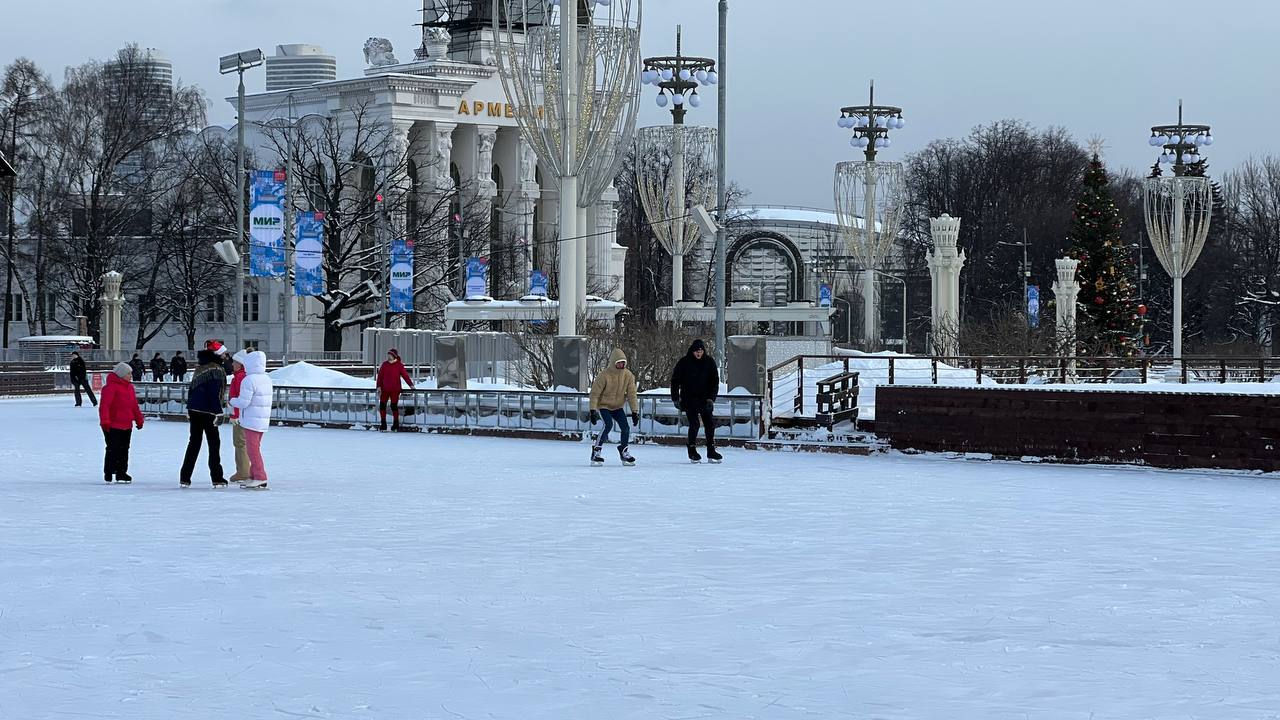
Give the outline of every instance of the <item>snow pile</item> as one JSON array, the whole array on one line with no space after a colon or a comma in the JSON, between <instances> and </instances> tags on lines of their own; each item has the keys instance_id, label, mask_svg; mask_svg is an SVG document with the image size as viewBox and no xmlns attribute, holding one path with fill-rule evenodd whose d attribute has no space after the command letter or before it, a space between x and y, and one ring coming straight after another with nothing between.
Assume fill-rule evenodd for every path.
<instances>
[{"instance_id":1,"label":"snow pile","mask_svg":"<svg viewBox=\"0 0 1280 720\"><path fill-rule=\"evenodd\" d=\"M894 358L894 384L933 384L933 365L931 359L905 355L890 351L874 353L837 349L836 354L848 356L848 371L859 373L859 418L873 420L875 416L875 390L878 385L889 384L889 358ZM814 368L804 368L804 415L812 415L816 410L817 382L844 372L845 361L839 360ZM974 370L954 367L940 362L937 365L937 385L959 386L980 384ZM773 400L775 408L789 408L795 396L798 373L774 376ZM981 385L997 385L991 377L981 376Z\"/></svg>"},{"instance_id":2,"label":"snow pile","mask_svg":"<svg viewBox=\"0 0 1280 720\"><path fill-rule=\"evenodd\" d=\"M278 387L305 387L347 389L372 389L376 386L373 378L357 378L335 370L316 366L302 361L268 373L274 385Z\"/></svg>"}]
</instances>

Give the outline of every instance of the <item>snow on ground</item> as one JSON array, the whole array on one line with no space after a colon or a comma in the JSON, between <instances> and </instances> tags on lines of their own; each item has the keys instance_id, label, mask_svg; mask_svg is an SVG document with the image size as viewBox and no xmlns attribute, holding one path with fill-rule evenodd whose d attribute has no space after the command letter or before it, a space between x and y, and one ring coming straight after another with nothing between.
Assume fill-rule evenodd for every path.
<instances>
[{"instance_id":1,"label":"snow on ground","mask_svg":"<svg viewBox=\"0 0 1280 720\"><path fill-rule=\"evenodd\" d=\"M933 456L845 456L727 450L724 466L689 466L678 448L636 447L640 466L588 468L583 444L273 427L264 444L273 490L263 493L210 490L201 466L193 489L177 489L177 469L187 430L181 423L150 422L134 439L132 487L100 483L101 443L94 412L65 398L1 401L0 486L0 718L201 719L244 718L861 718L898 719L1275 718L1280 704L1280 651L1274 598L1280 597L1280 483L1274 477L954 460Z\"/></svg>"},{"instance_id":2,"label":"snow on ground","mask_svg":"<svg viewBox=\"0 0 1280 720\"><path fill-rule=\"evenodd\" d=\"M274 385L284 387L332 388L343 389L371 389L375 387L373 376L375 372L371 367L368 371L368 377L355 377L337 370L312 365L305 362L297 362L269 373ZM473 379L468 381L468 389L479 390L523 390L531 388L503 383L486 382ZM433 389L437 387L435 377L418 378L416 385L419 389Z\"/></svg>"}]
</instances>

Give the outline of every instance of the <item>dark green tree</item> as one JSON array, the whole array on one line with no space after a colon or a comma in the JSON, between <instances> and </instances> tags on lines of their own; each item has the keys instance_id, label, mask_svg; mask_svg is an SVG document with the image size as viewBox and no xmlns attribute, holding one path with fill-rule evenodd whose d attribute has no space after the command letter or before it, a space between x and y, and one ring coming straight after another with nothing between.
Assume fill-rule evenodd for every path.
<instances>
[{"instance_id":1,"label":"dark green tree","mask_svg":"<svg viewBox=\"0 0 1280 720\"><path fill-rule=\"evenodd\" d=\"M1078 277L1081 286L1078 311L1081 318L1080 329L1087 328L1092 337L1081 337L1079 342L1092 348L1088 351L1106 355L1129 356L1136 354L1140 342L1135 262L1123 240L1121 214L1112 197L1110 183L1103 163L1095 152L1083 177L1083 187L1074 209L1072 229L1069 238L1071 245L1070 256L1079 260Z\"/></svg>"}]
</instances>

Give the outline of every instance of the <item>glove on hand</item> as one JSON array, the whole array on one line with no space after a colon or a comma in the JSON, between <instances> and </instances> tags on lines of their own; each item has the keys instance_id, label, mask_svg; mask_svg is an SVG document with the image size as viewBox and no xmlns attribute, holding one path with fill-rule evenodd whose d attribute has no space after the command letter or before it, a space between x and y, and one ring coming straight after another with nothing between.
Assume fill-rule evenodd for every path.
<instances>
[{"instance_id":1,"label":"glove on hand","mask_svg":"<svg viewBox=\"0 0 1280 720\"><path fill-rule=\"evenodd\" d=\"M591 425L600 422L600 415L598 411L592 408L589 415Z\"/></svg>"}]
</instances>

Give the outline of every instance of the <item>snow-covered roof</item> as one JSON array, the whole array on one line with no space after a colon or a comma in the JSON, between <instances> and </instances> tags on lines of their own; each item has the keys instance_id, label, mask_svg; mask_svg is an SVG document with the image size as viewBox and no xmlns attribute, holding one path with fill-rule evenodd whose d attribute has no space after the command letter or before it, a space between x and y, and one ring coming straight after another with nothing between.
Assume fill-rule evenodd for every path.
<instances>
[{"instance_id":1,"label":"snow-covered roof","mask_svg":"<svg viewBox=\"0 0 1280 720\"><path fill-rule=\"evenodd\" d=\"M761 205L744 207L747 219L758 221L813 223L832 225L838 225L837 215L832 211L814 208L808 208L788 206L774 206Z\"/></svg>"},{"instance_id":2,"label":"snow-covered roof","mask_svg":"<svg viewBox=\"0 0 1280 720\"><path fill-rule=\"evenodd\" d=\"M834 227L839 227L839 220L837 215L834 211L816 208L789 206L777 206L760 205L744 207L744 216L747 220L766 223L788 223L815 224ZM858 227L862 227L862 218L858 217L855 221Z\"/></svg>"},{"instance_id":3,"label":"snow-covered roof","mask_svg":"<svg viewBox=\"0 0 1280 720\"><path fill-rule=\"evenodd\" d=\"M30 336L19 339L18 343L49 343L53 342L70 343L94 343L93 338L88 336L68 335L43 335L41 336Z\"/></svg>"}]
</instances>

